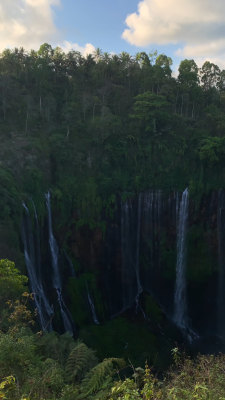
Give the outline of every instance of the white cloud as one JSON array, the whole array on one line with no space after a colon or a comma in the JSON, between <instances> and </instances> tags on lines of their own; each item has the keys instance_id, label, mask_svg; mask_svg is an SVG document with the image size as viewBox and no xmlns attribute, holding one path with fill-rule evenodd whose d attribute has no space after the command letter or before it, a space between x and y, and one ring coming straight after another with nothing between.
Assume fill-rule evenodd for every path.
<instances>
[{"instance_id":1,"label":"white cloud","mask_svg":"<svg viewBox=\"0 0 225 400\"><path fill-rule=\"evenodd\" d=\"M218 56L225 51L225 0L144 0L138 3L138 11L127 16L126 21L127 28L124 31L122 37L130 43L137 46L146 46L152 44L164 45L167 44L183 44L176 54L187 57L193 57L198 55L203 57L212 56Z\"/></svg>"},{"instance_id":2,"label":"white cloud","mask_svg":"<svg viewBox=\"0 0 225 400\"><path fill-rule=\"evenodd\" d=\"M195 56L199 57L203 57L207 55L211 55L216 56L220 55L225 49L225 38L219 38L216 40L210 40L206 43L203 42L198 44L185 45L183 48L179 48L176 52L176 55L180 56L191 57Z\"/></svg>"},{"instance_id":3,"label":"white cloud","mask_svg":"<svg viewBox=\"0 0 225 400\"><path fill-rule=\"evenodd\" d=\"M68 41L63 41L61 45L59 45L62 49L63 51L67 53L68 52L71 50L73 50L78 51L86 57L88 54L92 54L95 52L96 48L90 43L88 43L84 46L80 46L79 44L70 42Z\"/></svg>"},{"instance_id":4,"label":"white cloud","mask_svg":"<svg viewBox=\"0 0 225 400\"><path fill-rule=\"evenodd\" d=\"M58 0L1 0L0 11L0 51L7 47L20 47L22 46L28 49L34 48L35 49L39 48L40 44L53 40L59 33L56 28L53 19L53 13L52 6L60 4Z\"/></svg>"},{"instance_id":5,"label":"white cloud","mask_svg":"<svg viewBox=\"0 0 225 400\"><path fill-rule=\"evenodd\" d=\"M217 65L218 65L221 70L224 69L225 69L225 60L223 56L219 57L221 56L216 57L211 56L207 57L195 57L195 59L194 59L199 68L201 68L205 61L208 61Z\"/></svg>"},{"instance_id":6,"label":"white cloud","mask_svg":"<svg viewBox=\"0 0 225 400\"><path fill-rule=\"evenodd\" d=\"M73 43L63 40L62 33L57 28L54 22L54 13L53 6L60 6L62 0L0 0L0 52L6 48L23 47L27 50L32 49L39 50L40 45L45 42L50 43L54 46L57 44L66 51L68 51L72 48L79 51L86 56L86 55L94 52L94 46L89 43L83 47L78 45L77 43Z\"/></svg>"}]
</instances>

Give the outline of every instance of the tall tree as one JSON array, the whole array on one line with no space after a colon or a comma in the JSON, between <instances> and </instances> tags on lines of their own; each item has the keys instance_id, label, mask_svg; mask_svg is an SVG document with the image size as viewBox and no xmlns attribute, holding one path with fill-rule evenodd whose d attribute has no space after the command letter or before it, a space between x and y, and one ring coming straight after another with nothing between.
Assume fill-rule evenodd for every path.
<instances>
[{"instance_id":1,"label":"tall tree","mask_svg":"<svg viewBox=\"0 0 225 400\"><path fill-rule=\"evenodd\" d=\"M220 68L215 64L208 61L206 61L203 65L200 72L201 76L201 81L205 90L208 90L212 88L216 88L218 86L220 79Z\"/></svg>"}]
</instances>

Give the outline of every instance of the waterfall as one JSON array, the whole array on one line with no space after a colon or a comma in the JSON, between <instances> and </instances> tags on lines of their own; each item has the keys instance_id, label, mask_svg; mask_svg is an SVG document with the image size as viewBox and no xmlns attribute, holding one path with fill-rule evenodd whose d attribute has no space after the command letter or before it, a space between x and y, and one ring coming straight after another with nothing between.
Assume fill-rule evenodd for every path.
<instances>
[{"instance_id":1,"label":"waterfall","mask_svg":"<svg viewBox=\"0 0 225 400\"><path fill-rule=\"evenodd\" d=\"M59 266L59 251L58 246L53 234L52 223L51 204L50 191L45 195L46 199L46 204L48 216L49 241L49 244L52 262L52 269L53 273L52 278L52 282L53 286L56 290L58 303L59 305L65 331L73 334L73 328L69 314L68 310L63 299L62 292L62 285Z\"/></svg>"},{"instance_id":2,"label":"waterfall","mask_svg":"<svg viewBox=\"0 0 225 400\"><path fill-rule=\"evenodd\" d=\"M46 199L46 204L48 216L49 239L49 243L51 256L52 260L53 276L52 275L53 287L56 289L61 289L61 279L60 275L58 262L59 252L58 246L53 234L52 224L51 203L50 192L49 192L45 195Z\"/></svg>"},{"instance_id":3,"label":"waterfall","mask_svg":"<svg viewBox=\"0 0 225 400\"><path fill-rule=\"evenodd\" d=\"M183 192L181 200L177 205L176 209L177 211L177 251L176 274L175 292L174 301L174 314L173 318L175 323L187 336L190 342L194 333L195 332L191 331L188 323L187 308L186 278L186 240L188 217L189 194L187 187Z\"/></svg>"},{"instance_id":4,"label":"waterfall","mask_svg":"<svg viewBox=\"0 0 225 400\"><path fill-rule=\"evenodd\" d=\"M218 322L218 334L221 338L225 338L225 247L224 249L225 243L225 195L224 191L220 190L218 194L218 202L217 223L218 245L218 300L217 298L218 304L218 314L217 318Z\"/></svg>"},{"instance_id":5,"label":"waterfall","mask_svg":"<svg viewBox=\"0 0 225 400\"><path fill-rule=\"evenodd\" d=\"M40 321L40 324L43 331L52 331L52 325L51 321L53 316L53 307L50 305L45 293L41 280L40 263L41 265L40 252L39 229L37 215L36 210L34 205L34 210L37 236L36 241L36 247L34 238L29 210L25 203L23 203L23 207L25 211L22 228L22 237L24 248L24 252L25 262L27 269L31 290L33 294L35 304Z\"/></svg>"},{"instance_id":6,"label":"waterfall","mask_svg":"<svg viewBox=\"0 0 225 400\"><path fill-rule=\"evenodd\" d=\"M93 300L91 296L89 290L88 285L86 282L87 291L88 301L90 308L92 316L93 322L97 325L99 325L99 323L96 312Z\"/></svg>"},{"instance_id":7,"label":"waterfall","mask_svg":"<svg viewBox=\"0 0 225 400\"><path fill-rule=\"evenodd\" d=\"M35 250L36 248L36 257L37 271L39 279L41 279L41 259L40 242L40 232L38 218L36 208L34 203L33 200L31 200L32 202L34 212L35 222L35 229L36 239L35 241L36 245Z\"/></svg>"},{"instance_id":8,"label":"waterfall","mask_svg":"<svg viewBox=\"0 0 225 400\"><path fill-rule=\"evenodd\" d=\"M62 289L60 288L55 288L57 293L57 297L60 308L60 310L62 318L65 331L66 332L71 333L69 334L73 335L73 327L69 316L69 312L67 308L63 299L62 293Z\"/></svg>"}]
</instances>

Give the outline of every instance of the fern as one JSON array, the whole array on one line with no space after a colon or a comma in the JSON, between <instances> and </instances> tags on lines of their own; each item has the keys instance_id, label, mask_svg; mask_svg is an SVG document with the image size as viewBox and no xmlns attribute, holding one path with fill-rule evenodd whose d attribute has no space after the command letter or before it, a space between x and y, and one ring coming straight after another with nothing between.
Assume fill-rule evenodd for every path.
<instances>
[{"instance_id":1,"label":"fern","mask_svg":"<svg viewBox=\"0 0 225 400\"><path fill-rule=\"evenodd\" d=\"M124 360L119 358L107 358L100 363L98 364L88 372L82 382L81 387L82 398L97 392L98 391L102 388L107 380L113 375L114 375L118 368L122 368L126 365L125 364Z\"/></svg>"},{"instance_id":2,"label":"fern","mask_svg":"<svg viewBox=\"0 0 225 400\"><path fill-rule=\"evenodd\" d=\"M63 335L60 335L55 332L50 332L52 333L46 333L42 336L39 339L37 343L39 348L39 350L43 356L43 357L48 358L52 358L56 360L60 363L61 366L65 366L66 361L70 353L76 344L73 339L68 333L64 333Z\"/></svg>"},{"instance_id":3,"label":"fern","mask_svg":"<svg viewBox=\"0 0 225 400\"><path fill-rule=\"evenodd\" d=\"M66 367L67 379L70 382L78 381L82 379L87 372L95 365L97 364L97 359L93 350L87 347L84 343L78 342L78 344L74 347L70 353L66 363Z\"/></svg>"}]
</instances>

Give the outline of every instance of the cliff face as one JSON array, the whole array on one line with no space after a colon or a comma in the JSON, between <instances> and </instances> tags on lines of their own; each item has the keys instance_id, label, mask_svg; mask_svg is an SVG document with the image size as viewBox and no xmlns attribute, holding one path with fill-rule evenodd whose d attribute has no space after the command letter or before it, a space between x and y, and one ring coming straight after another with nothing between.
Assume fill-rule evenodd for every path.
<instances>
[{"instance_id":1,"label":"cliff face","mask_svg":"<svg viewBox=\"0 0 225 400\"><path fill-rule=\"evenodd\" d=\"M79 227L76 221L76 214L67 226L57 229L57 214L53 212L53 232L61 249L57 255L57 275L60 280L60 294L63 300L63 309L68 311L79 328L91 323L103 323L112 318L125 312L138 318L149 320L156 314L156 308L178 327L186 338L193 339L197 335L201 337L214 336L225 337L225 192L221 190L205 195L198 204L185 189L184 193L156 191L147 191L135 197L128 197L124 200L117 196L112 214L102 216L103 224L91 228L85 225ZM52 263L53 256L46 219L40 235L42 253L41 270L42 287L46 292L50 304L54 304L55 311L52 326L64 331L60 310L60 304L53 281L54 273ZM150 299L155 299L153 306ZM32 228L35 232L35 223ZM72 267L69 256L73 263Z\"/></svg>"},{"instance_id":2,"label":"cliff face","mask_svg":"<svg viewBox=\"0 0 225 400\"><path fill-rule=\"evenodd\" d=\"M72 257L78 261L79 266L78 281L85 272L93 278L95 290L100 292L101 300L104 304L104 318L109 318L131 308L145 311L145 294L151 294L169 318L174 320L178 257L182 257L183 278L184 292L179 298L179 302L186 302L185 308L186 320L191 327L201 335L218 335L222 325L225 284L224 279L225 262L224 251L225 241L224 222L225 204L223 191L215 192L203 197L198 205L192 198L189 202L187 212L187 224L185 238L179 238L179 215L182 197L182 193L164 193L160 191L149 191L123 201L117 199L114 216L107 219L105 233L98 228L92 230L87 227L72 230L68 243ZM177 248L179 239L184 241L182 250ZM183 254L179 255L180 250Z\"/></svg>"}]
</instances>

